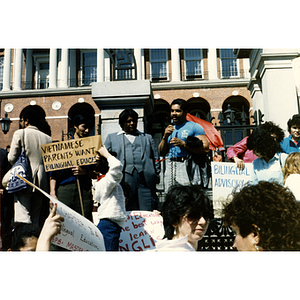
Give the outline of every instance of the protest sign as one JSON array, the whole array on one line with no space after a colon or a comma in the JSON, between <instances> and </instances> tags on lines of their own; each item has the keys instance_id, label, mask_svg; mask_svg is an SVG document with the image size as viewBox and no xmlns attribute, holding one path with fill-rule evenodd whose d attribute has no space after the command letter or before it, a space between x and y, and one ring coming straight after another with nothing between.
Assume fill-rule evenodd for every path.
<instances>
[{"instance_id":1,"label":"protest sign","mask_svg":"<svg viewBox=\"0 0 300 300\"><path fill-rule=\"evenodd\" d=\"M149 211L127 211L127 219L121 231L119 243L119 251L144 251L154 249L156 241L162 239L164 235L163 220L161 216Z\"/></svg>"},{"instance_id":2,"label":"protest sign","mask_svg":"<svg viewBox=\"0 0 300 300\"><path fill-rule=\"evenodd\" d=\"M212 170L212 184L213 196L215 215L219 213L219 211L222 207L222 204L235 188L241 188L250 180L250 176L252 171L252 163L245 163L245 166L243 170L238 169L235 163L225 162L215 162L211 162Z\"/></svg>"},{"instance_id":3,"label":"protest sign","mask_svg":"<svg viewBox=\"0 0 300 300\"><path fill-rule=\"evenodd\" d=\"M35 188L51 200L52 202L57 204L57 208L56 213L64 217L64 222L62 222L61 233L52 238L51 243L66 249L73 251L105 251L105 247L103 237L101 233L97 227L90 221L67 206L44 191L36 186L32 183L20 176L18 176L28 184Z\"/></svg>"},{"instance_id":4,"label":"protest sign","mask_svg":"<svg viewBox=\"0 0 300 300\"><path fill-rule=\"evenodd\" d=\"M89 165L94 163L94 157L96 156L96 152L102 145L101 136L99 135L78 139L73 139L65 141L58 142L40 145L45 169L46 172L63 169L73 166Z\"/></svg>"}]
</instances>

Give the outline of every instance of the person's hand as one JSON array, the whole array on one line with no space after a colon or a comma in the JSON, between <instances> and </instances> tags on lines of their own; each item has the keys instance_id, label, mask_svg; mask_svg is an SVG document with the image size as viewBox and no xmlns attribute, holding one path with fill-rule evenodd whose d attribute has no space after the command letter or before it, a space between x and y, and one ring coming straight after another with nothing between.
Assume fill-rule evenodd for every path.
<instances>
[{"instance_id":1,"label":"person's hand","mask_svg":"<svg viewBox=\"0 0 300 300\"><path fill-rule=\"evenodd\" d=\"M239 158L235 156L234 155L233 159L236 164L238 169L243 170L245 166L245 165L242 159Z\"/></svg>"},{"instance_id":2,"label":"person's hand","mask_svg":"<svg viewBox=\"0 0 300 300\"><path fill-rule=\"evenodd\" d=\"M87 175L87 170L82 168L79 166L74 166L70 167L74 176L83 175Z\"/></svg>"},{"instance_id":3,"label":"person's hand","mask_svg":"<svg viewBox=\"0 0 300 300\"><path fill-rule=\"evenodd\" d=\"M177 146L181 148L186 146L185 142L180 139L176 137L174 137L170 140L170 144L174 145L172 146Z\"/></svg>"},{"instance_id":4,"label":"person's hand","mask_svg":"<svg viewBox=\"0 0 300 300\"><path fill-rule=\"evenodd\" d=\"M165 129L165 130L164 134L163 139L167 139L172 133L175 129L174 126L170 125L168 125Z\"/></svg>"},{"instance_id":5,"label":"person's hand","mask_svg":"<svg viewBox=\"0 0 300 300\"><path fill-rule=\"evenodd\" d=\"M45 220L44 225L42 229L42 231L45 235L50 237L50 239L61 232L61 222L65 221L64 220L64 218L60 215L56 214L57 206L57 204L54 204L52 209L47 219Z\"/></svg>"},{"instance_id":6,"label":"person's hand","mask_svg":"<svg viewBox=\"0 0 300 300\"><path fill-rule=\"evenodd\" d=\"M39 237L38 239L36 251L48 251L50 250L50 246L51 240L53 237L61 232L61 224L64 220L64 218L60 215L56 215L57 204L54 204L54 206L51 211L48 217L45 221Z\"/></svg>"},{"instance_id":7,"label":"person's hand","mask_svg":"<svg viewBox=\"0 0 300 300\"><path fill-rule=\"evenodd\" d=\"M103 145L98 151L100 155L106 158L108 158L110 155L111 157L111 155L107 149L105 145Z\"/></svg>"}]
</instances>

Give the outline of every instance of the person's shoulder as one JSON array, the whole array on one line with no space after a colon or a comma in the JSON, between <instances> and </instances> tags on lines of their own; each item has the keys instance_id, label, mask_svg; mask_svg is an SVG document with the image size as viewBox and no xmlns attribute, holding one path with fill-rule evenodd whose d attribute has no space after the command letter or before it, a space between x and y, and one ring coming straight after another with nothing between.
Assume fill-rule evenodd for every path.
<instances>
[{"instance_id":1,"label":"person's shoulder","mask_svg":"<svg viewBox=\"0 0 300 300\"><path fill-rule=\"evenodd\" d=\"M186 124L188 126L194 129L195 130L200 130L204 132L204 128L199 124L191 121L187 121Z\"/></svg>"}]
</instances>

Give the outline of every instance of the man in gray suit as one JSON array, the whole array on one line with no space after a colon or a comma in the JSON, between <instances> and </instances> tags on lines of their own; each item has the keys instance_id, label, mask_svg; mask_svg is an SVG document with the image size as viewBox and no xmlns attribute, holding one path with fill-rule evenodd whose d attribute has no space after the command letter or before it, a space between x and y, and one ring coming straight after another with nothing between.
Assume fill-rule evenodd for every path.
<instances>
[{"instance_id":1,"label":"man in gray suit","mask_svg":"<svg viewBox=\"0 0 300 300\"><path fill-rule=\"evenodd\" d=\"M130 185L131 189L130 196L126 208L127 211L134 210L143 210L150 211L157 209L158 201L156 193L156 185L159 181L160 165L158 151L151 135L143 133L137 130L138 114L132 109L124 109L119 116L119 124L122 130L108 135L104 144L109 151L113 151L117 153L117 157L123 165L123 180Z\"/></svg>"}]
</instances>

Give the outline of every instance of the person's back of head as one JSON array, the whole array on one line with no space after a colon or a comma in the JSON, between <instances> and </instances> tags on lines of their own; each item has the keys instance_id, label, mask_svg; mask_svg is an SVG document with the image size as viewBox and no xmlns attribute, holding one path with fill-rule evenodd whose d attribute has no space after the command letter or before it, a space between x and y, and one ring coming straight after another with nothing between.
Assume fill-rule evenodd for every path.
<instances>
[{"instance_id":1,"label":"person's back of head","mask_svg":"<svg viewBox=\"0 0 300 300\"><path fill-rule=\"evenodd\" d=\"M20 119L23 119L24 121L28 121L29 125L35 126L38 127L40 123L40 120L36 110L31 108L26 108L21 112Z\"/></svg>"},{"instance_id":2,"label":"person's back of head","mask_svg":"<svg viewBox=\"0 0 300 300\"><path fill-rule=\"evenodd\" d=\"M163 204L162 211L163 222L165 231L165 238L172 239L174 235L174 225L179 225L181 218L187 215L194 220L199 219L202 215L206 220L213 219L213 208L211 200L208 197L203 189L198 185L172 185L169 189L166 195L165 200Z\"/></svg>"},{"instance_id":3,"label":"person's back of head","mask_svg":"<svg viewBox=\"0 0 300 300\"><path fill-rule=\"evenodd\" d=\"M18 222L13 224L11 229L9 233L5 234L3 237L2 247L2 251L20 251L27 246L28 239L33 238L38 239L40 233L40 229L38 225L30 223L26 223ZM35 251L35 247L29 250Z\"/></svg>"},{"instance_id":4,"label":"person's back of head","mask_svg":"<svg viewBox=\"0 0 300 300\"><path fill-rule=\"evenodd\" d=\"M265 130L260 128L256 128L249 136L247 140L247 148L250 150L254 150L264 157L271 159L277 152L281 152L281 148L279 143L271 136L269 132Z\"/></svg>"},{"instance_id":5,"label":"person's back of head","mask_svg":"<svg viewBox=\"0 0 300 300\"><path fill-rule=\"evenodd\" d=\"M265 250L281 251L286 250L300 250L300 203L296 201L295 197L290 190L275 182L260 181L257 185L248 184L241 189L233 192L232 197L225 205L223 211L223 219L225 226L233 225L238 227L240 235L245 239L249 234L254 233L259 235L259 242L258 246Z\"/></svg>"},{"instance_id":6,"label":"person's back of head","mask_svg":"<svg viewBox=\"0 0 300 300\"><path fill-rule=\"evenodd\" d=\"M103 175L107 173L109 169L109 165L107 159L104 157L102 155L99 161L98 160L95 167L95 171L98 173L104 174ZM109 151L110 154L115 157L117 156L117 153L113 151Z\"/></svg>"},{"instance_id":7,"label":"person's back of head","mask_svg":"<svg viewBox=\"0 0 300 300\"><path fill-rule=\"evenodd\" d=\"M283 168L283 170L284 182L285 182L288 176L292 174L300 174L300 152L291 152L286 159L285 164Z\"/></svg>"},{"instance_id":8,"label":"person's back of head","mask_svg":"<svg viewBox=\"0 0 300 300\"><path fill-rule=\"evenodd\" d=\"M269 134L275 138L278 143L279 143L283 140L285 135L283 129L281 129L278 125L271 121L267 121L259 126L259 129L262 129L269 133Z\"/></svg>"}]
</instances>

